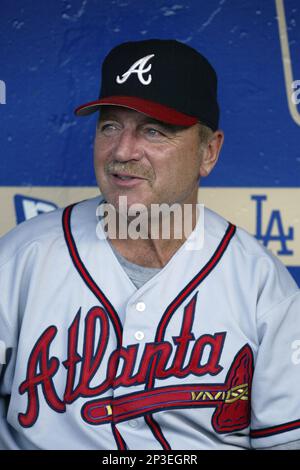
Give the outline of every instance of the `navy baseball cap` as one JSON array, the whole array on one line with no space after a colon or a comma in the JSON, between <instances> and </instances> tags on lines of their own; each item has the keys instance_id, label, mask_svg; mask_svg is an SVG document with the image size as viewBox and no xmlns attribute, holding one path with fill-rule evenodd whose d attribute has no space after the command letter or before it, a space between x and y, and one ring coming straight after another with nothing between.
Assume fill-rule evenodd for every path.
<instances>
[{"instance_id":1,"label":"navy baseball cap","mask_svg":"<svg viewBox=\"0 0 300 470\"><path fill-rule=\"evenodd\" d=\"M79 106L75 111L76 116L84 116L96 112L102 105L112 105L126 107L145 114L157 120L178 126L190 126L200 122L214 130L218 129L219 117L219 108L217 100L217 74L206 58L192 47L175 40L150 39L150 40L123 43L113 48L105 58L102 68L102 78L100 94L98 99Z\"/></svg>"}]
</instances>

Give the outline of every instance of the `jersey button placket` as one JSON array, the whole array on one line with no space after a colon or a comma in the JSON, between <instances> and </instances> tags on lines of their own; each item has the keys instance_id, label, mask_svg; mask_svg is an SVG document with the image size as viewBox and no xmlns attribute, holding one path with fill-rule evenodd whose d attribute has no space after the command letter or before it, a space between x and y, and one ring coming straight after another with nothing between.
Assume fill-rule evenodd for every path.
<instances>
[{"instance_id":1,"label":"jersey button placket","mask_svg":"<svg viewBox=\"0 0 300 470\"><path fill-rule=\"evenodd\" d=\"M134 335L135 339L138 341L142 341L144 339L145 335L142 331L136 331Z\"/></svg>"},{"instance_id":2,"label":"jersey button placket","mask_svg":"<svg viewBox=\"0 0 300 470\"><path fill-rule=\"evenodd\" d=\"M139 425L138 421L134 419L133 419L128 422L129 426L133 429L136 429Z\"/></svg>"},{"instance_id":3,"label":"jersey button placket","mask_svg":"<svg viewBox=\"0 0 300 470\"><path fill-rule=\"evenodd\" d=\"M138 312L142 312L145 311L146 307L145 303L141 301L136 304L136 309Z\"/></svg>"},{"instance_id":4,"label":"jersey button placket","mask_svg":"<svg viewBox=\"0 0 300 470\"><path fill-rule=\"evenodd\" d=\"M135 308L137 312L141 312L145 311L146 307L145 303L141 301L140 301L136 303ZM145 335L143 331L136 331L134 334L134 336L137 341L141 341L144 339Z\"/></svg>"}]
</instances>

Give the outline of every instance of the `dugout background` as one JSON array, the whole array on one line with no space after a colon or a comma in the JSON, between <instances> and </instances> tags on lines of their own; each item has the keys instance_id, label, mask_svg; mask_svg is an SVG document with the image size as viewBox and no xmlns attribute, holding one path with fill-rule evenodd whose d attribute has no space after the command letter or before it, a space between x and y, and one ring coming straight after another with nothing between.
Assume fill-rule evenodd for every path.
<instances>
[{"instance_id":1,"label":"dugout background","mask_svg":"<svg viewBox=\"0 0 300 470\"><path fill-rule=\"evenodd\" d=\"M286 264L300 286L300 193L299 106L292 101L292 82L300 79L300 8L298 0L104 0L0 0L0 236L17 223L43 212L97 194L96 181L93 173L92 146L96 117L75 118L73 111L76 106L96 98L99 90L100 63L111 47L123 41L157 37L178 39L198 49L208 56L219 75L219 94L221 109L221 127L225 132L225 144L218 165L199 191L199 200L255 235Z\"/></svg>"}]
</instances>

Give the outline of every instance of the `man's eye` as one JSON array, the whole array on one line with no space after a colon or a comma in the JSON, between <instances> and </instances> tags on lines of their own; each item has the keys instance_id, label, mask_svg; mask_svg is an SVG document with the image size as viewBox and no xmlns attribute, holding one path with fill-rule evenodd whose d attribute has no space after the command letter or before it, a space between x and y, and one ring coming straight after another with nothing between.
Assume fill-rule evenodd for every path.
<instances>
[{"instance_id":1,"label":"man's eye","mask_svg":"<svg viewBox=\"0 0 300 470\"><path fill-rule=\"evenodd\" d=\"M146 128L145 132L151 137L159 137L163 136L162 132L154 128Z\"/></svg>"},{"instance_id":2,"label":"man's eye","mask_svg":"<svg viewBox=\"0 0 300 470\"><path fill-rule=\"evenodd\" d=\"M117 126L115 124L109 123L105 123L107 124L100 124L100 131L103 133L108 135L109 134L113 133L117 131Z\"/></svg>"}]
</instances>

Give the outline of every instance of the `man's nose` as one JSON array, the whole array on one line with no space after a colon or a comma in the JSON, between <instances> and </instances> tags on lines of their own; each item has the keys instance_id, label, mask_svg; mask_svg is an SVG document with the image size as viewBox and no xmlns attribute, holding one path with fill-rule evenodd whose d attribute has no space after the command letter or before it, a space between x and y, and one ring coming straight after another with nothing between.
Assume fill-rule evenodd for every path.
<instances>
[{"instance_id":1,"label":"man's nose","mask_svg":"<svg viewBox=\"0 0 300 470\"><path fill-rule=\"evenodd\" d=\"M115 160L121 161L138 160L142 157L143 153L142 147L137 135L134 130L124 129L120 135L116 145L114 154Z\"/></svg>"}]
</instances>

